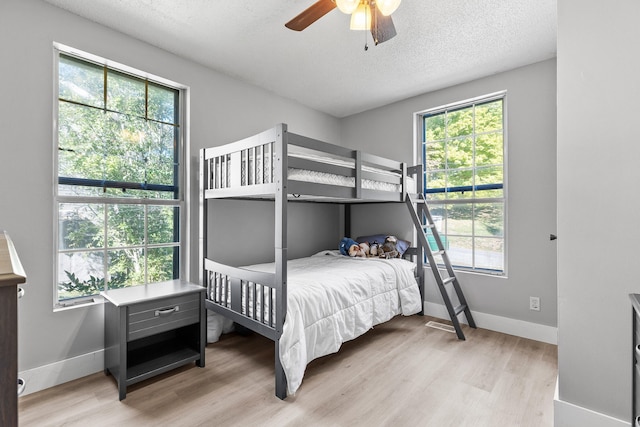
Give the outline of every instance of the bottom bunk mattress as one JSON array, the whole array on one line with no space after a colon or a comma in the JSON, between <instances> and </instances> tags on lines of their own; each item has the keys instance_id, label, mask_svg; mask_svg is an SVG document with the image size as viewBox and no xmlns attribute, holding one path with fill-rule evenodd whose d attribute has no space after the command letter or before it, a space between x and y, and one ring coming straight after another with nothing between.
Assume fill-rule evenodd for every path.
<instances>
[{"instance_id":1,"label":"bottom bunk mattress","mask_svg":"<svg viewBox=\"0 0 640 427\"><path fill-rule=\"evenodd\" d=\"M423 306L414 273L415 263L402 259L354 258L343 256L337 251L324 251L310 257L292 260L287 263L287 312L279 347L281 361L286 375L289 394L294 394L301 384L307 364L318 357L337 352L342 344L363 334L374 326L387 321L398 314L411 315L420 312ZM275 267L274 262L245 267L250 270L273 272Z\"/></svg>"}]
</instances>

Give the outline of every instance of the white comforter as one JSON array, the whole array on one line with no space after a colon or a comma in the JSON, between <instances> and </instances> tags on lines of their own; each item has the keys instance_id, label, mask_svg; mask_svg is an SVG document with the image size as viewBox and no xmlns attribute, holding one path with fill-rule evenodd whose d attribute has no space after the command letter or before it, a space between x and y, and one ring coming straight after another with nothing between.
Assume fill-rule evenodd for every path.
<instances>
[{"instance_id":1,"label":"white comforter","mask_svg":"<svg viewBox=\"0 0 640 427\"><path fill-rule=\"evenodd\" d=\"M287 282L288 300L286 318L280 342L280 355L287 379L289 394L294 394L301 384L307 364L318 357L337 352L342 343L360 336L375 325L382 323L399 314L410 315L419 312L422 304L414 273L414 264L403 259L352 258L341 255L338 251L323 251L311 257L288 261ZM251 269L262 271L273 271L274 265L270 264L251 265Z\"/></svg>"}]
</instances>

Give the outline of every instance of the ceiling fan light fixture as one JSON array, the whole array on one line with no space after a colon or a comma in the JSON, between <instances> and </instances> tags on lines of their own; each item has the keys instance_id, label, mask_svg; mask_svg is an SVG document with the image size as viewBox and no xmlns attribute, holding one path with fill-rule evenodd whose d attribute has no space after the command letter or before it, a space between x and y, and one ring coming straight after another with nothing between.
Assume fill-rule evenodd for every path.
<instances>
[{"instance_id":1,"label":"ceiling fan light fixture","mask_svg":"<svg viewBox=\"0 0 640 427\"><path fill-rule=\"evenodd\" d=\"M340 11L346 14L351 14L355 11L358 6L360 2L360 0L335 0L335 2L337 6Z\"/></svg>"},{"instance_id":2,"label":"ceiling fan light fixture","mask_svg":"<svg viewBox=\"0 0 640 427\"><path fill-rule=\"evenodd\" d=\"M371 30L371 10L369 4L360 3L355 11L352 13L350 23L350 30Z\"/></svg>"},{"instance_id":3,"label":"ceiling fan light fixture","mask_svg":"<svg viewBox=\"0 0 640 427\"><path fill-rule=\"evenodd\" d=\"M376 0L376 4L379 10L384 16L388 16L392 14L399 6L402 0Z\"/></svg>"}]
</instances>

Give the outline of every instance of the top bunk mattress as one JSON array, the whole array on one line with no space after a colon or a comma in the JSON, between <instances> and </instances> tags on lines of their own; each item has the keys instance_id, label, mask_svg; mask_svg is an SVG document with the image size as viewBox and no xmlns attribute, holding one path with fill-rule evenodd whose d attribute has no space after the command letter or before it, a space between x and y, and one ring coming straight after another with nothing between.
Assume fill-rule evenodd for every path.
<instances>
[{"instance_id":1,"label":"top bunk mattress","mask_svg":"<svg viewBox=\"0 0 640 427\"><path fill-rule=\"evenodd\" d=\"M320 171L290 167L288 169L288 179L292 180L338 186L353 188L356 184L356 177ZM355 162L352 162L327 156L323 156L299 152L289 153L289 157L310 160L328 165L333 165L351 169L355 169ZM384 180L378 180L363 178L361 184L363 189L392 192L402 192L402 185L399 183L395 183ZM399 180L403 177L401 173L363 165L362 168L363 171L385 176L391 180L395 179ZM415 191L415 184L413 179L409 179L409 191Z\"/></svg>"}]
</instances>

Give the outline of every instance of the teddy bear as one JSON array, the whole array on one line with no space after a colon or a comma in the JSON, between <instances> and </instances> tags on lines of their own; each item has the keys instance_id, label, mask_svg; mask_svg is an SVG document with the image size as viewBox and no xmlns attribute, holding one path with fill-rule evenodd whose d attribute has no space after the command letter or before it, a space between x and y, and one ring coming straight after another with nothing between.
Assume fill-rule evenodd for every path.
<instances>
[{"instance_id":1,"label":"teddy bear","mask_svg":"<svg viewBox=\"0 0 640 427\"><path fill-rule=\"evenodd\" d=\"M378 256L381 258L387 258L385 259L394 258L400 258L400 254L397 248L397 238L394 236L387 236L383 244L379 246L378 251Z\"/></svg>"}]
</instances>

